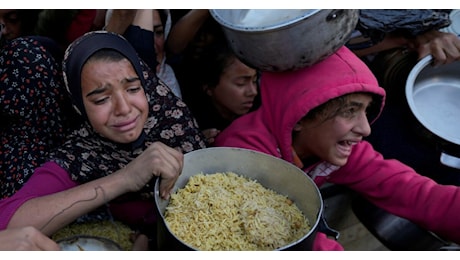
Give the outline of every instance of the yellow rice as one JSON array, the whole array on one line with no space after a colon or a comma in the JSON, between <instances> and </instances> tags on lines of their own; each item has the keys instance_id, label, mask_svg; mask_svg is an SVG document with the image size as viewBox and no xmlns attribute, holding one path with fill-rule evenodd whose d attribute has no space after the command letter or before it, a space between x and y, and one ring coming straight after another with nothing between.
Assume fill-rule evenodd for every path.
<instances>
[{"instance_id":1,"label":"yellow rice","mask_svg":"<svg viewBox=\"0 0 460 260\"><path fill-rule=\"evenodd\" d=\"M127 226L120 222L116 221L99 221L95 222L79 223L74 223L67 226L61 229L56 233L52 237L53 240L58 241L67 238L79 235L85 235L101 237L111 240L118 244L123 250L127 251L132 250L133 243L129 237L135 232Z\"/></svg>"},{"instance_id":2,"label":"yellow rice","mask_svg":"<svg viewBox=\"0 0 460 260\"><path fill-rule=\"evenodd\" d=\"M303 237L311 228L309 221L290 199L272 190L266 189L258 182L231 172L206 175L202 173L192 176L185 187L173 194L165 212L165 221L172 232L183 242L199 250L273 250L289 244Z\"/></svg>"}]
</instances>

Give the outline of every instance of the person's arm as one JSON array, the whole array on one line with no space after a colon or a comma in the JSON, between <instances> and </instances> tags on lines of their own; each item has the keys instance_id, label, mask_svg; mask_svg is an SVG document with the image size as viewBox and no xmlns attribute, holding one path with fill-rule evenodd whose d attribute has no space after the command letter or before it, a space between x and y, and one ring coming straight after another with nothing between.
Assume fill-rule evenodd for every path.
<instances>
[{"instance_id":1,"label":"person's arm","mask_svg":"<svg viewBox=\"0 0 460 260\"><path fill-rule=\"evenodd\" d=\"M78 185L76 182L72 181L70 177L64 169L54 162L46 162L35 170L33 175L30 178L23 186L23 187L10 197L0 200L0 230L6 229L10 220L19 207L27 201L34 198L58 192L72 188ZM46 185L42 184L46 183Z\"/></svg>"},{"instance_id":2,"label":"person's arm","mask_svg":"<svg viewBox=\"0 0 460 260\"><path fill-rule=\"evenodd\" d=\"M417 50L420 59L426 56L431 54L435 61L433 65L437 65L450 63L460 59L460 38L452 33L444 32L436 30L430 30L408 41L408 46L412 49Z\"/></svg>"},{"instance_id":3,"label":"person's arm","mask_svg":"<svg viewBox=\"0 0 460 260\"><path fill-rule=\"evenodd\" d=\"M34 226L40 230L45 234L50 235L54 233L61 228L69 224L82 215L86 214L125 193L138 191L155 176L161 176L160 187L160 196L167 199L182 169L183 163L183 154L180 152L159 142L152 144L140 155L125 167L112 174L72 188L44 196L36 197L27 201L18 208L8 223L8 228L30 225ZM38 175L34 180L40 182ZM27 192L35 192L31 190Z\"/></svg>"},{"instance_id":4,"label":"person's arm","mask_svg":"<svg viewBox=\"0 0 460 260\"><path fill-rule=\"evenodd\" d=\"M114 10L110 10L106 13L111 17L108 17L105 28L106 31L113 32L120 34L123 34L132 22L136 14L137 10L135 9L112 9Z\"/></svg>"},{"instance_id":5,"label":"person's arm","mask_svg":"<svg viewBox=\"0 0 460 260\"><path fill-rule=\"evenodd\" d=\"M47 235L51 235L61 228L69 224L79 217L95 209L122 194L128 191L128 186L123 180L122 170L116 173L60 192L34 198L27 201L19 207L12 217L8 225L8 228L20 227L26 225L33 225ZM32 219L30 216L34 216Z\"/></svg>"},{"instance_id":6,"label":"person's arm","mask_svg":"<svg viewBox=\"0 0 460 260\"><path fill-rule=\"evenodd\" d=\"M211 128L207 129L204 129L202 132L206 139L208 143L209 144L213 144L217 136L221 131L215 128Z\"/></svg>"},{"instance_id":7,"label":"person's arm","mask_svg":"<svg viewBox=\"0 0 460 260\"><path fill-rule=\"evenodd\" d=\"M192 40L195 36L198 31L210 16L209 9L195 9L191 10L177 21L172 27L169 35L167 41L167 46L169 51L174 54L177 54L183 51Z\"/></svg>"},{"instance_id":8,"label":"person's arm","mask_svg":"<svg viewBox=\"0 0 460 260\"><path fill-rule=\"evenodd\" d=\"M56 251L61 249L58 244L48 237L46 236L34 227L26 226L28 227L13 228L0 231L0 251Z\"/></svg>"},{"instance_id":9,"label":"person's arm","mask_svg":"<svg viewBox=\"0 0 460 260\"><path fill-rule=\"evenodd\" d=\"M435 233L441 237L452 241L456 243L460 243L460 224L458 220L460 216L460 187L452 185L440 185L433 180L417 173L410 167L394 159L385 159L381 154L374 150L370 143L363 141L353 147L353 151L346 164L329 176L328 181L336 184L343 185L358 193L377 206L393 214L411 221Z\"/></svg>"},{"instance_id":10,"label":"person's arm","mask_svg":"<svg viewBox=\"0 0 460 260\"><path fill-rule=\"evenodd\" d=\"M400 35L387 34L383 40L367 48L357 49L352 50L358 57L362 57L395 48L402 48L407 47L412 50L417 51L419 60L429 55L432 55L435 61L432 65L446 64L460 59L460 38L452 33L443 32L436 30L432 30L411 38L407 38Z\"/></svg>"},{"instance_id":11,"label":"person's arm","mask_svg":"<svg viewBox=\"0 0 460 260\"><path fill-rule=\"evenodd\" d=\"M137 10L136 14L132 22L133 25L136 25L143 29L151 31L153 31L154 27L153 20L153 10L151 9L140 9L138 10Z\"/></svg>"},{"instance_id":12,"label":"person's arm","mask_svg":"<svg viewBox=\"0 0 460 260\"><path fill-rule=\"evenodd\" d=\"M139 56L155 73L159 64L157 60L157 53L155 49L154 31L153 20L153 9L139 9L136 13L134 18L131 23L122 34L126 39L135 49Z\"/></svg>"},{"instance_id":13,"label":"person's arm","mask_svg":"<svg viewBox=\"0 0 460 260\"><path fill-rule=\"evenodd\" d=\"M391 34L387 34L382 41L379 42L371 46L366 48L356 49L352 49L352 50L358 57L362 57L373 54L388 50L395 48L398 48L406 46L408 44L408 40L405 38L400 36L396 36Z\"/></svg>"}]
</instances>

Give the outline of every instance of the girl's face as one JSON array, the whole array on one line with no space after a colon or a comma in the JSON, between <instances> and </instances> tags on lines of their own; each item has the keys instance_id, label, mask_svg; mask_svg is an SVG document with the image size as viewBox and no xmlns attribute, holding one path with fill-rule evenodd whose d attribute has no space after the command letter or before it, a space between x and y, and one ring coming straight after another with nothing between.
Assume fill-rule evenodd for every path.
<instances>
[{"instance_id":1,"label":"girl's face","mask_svg":"<svg viewBox=\"0 0 460 260\"><path fill-rule=\"evenodd\" d=\"M82 70L81 78L83 101L89 121L93 128L102 136L118 143L129 143L137 140L141 133L148 116L148 103L140 80L131 64L126 58L117 62L111 61L95 60L87 62L84 66Z\"/></svg>"},{"instance_id":2,"label":"girl's face","mask_svg":"<svg viewBox=\"0 0 460 260\"><path fill-rule=\"evenodd\" d=\"M228 67L226 67L222 74L221 74L219 82L215 88L207 88L206 92L210 97L221 115L228 120L232 120L249 112L253 105L254 99L258 93L257 84L257 71L247 66L235 57Z\"/></svg>"},{"instance_id":3,"label":"girl's face","mask_svg":"<svg viewBox=\"0 0 460 260\"><path fill-rule=\"evenodd\" d=\"M17 38L21 36L21 21L20 21L16 10L12 9L3 9L1 10L0 11L0 23L3 24L1 32L1 36L0 38L2 38L10 40Z\"/></svg>"},{"instance_id":4,"label":"girl's face","mask_svg":"<svg viewBox=\"0 0 460 260\"><path fill-rule=\"evenodd\" d=\"M302 159L312 156L315 156L334 165L341 166L345 165L352 151L352 147L372 132L367 118L366 111L372 101L371 95L358 93L347 96L345 105L340 108L335 116L327 119L323 117L301 120L293 130L297 132L293 140L293 146L298 156Z\"/></svg>"},{"instance_id":5,"label":"girl's face","mask_svg":"<svg viewBox=\"0 0 460 260\"><path fill-rule=\"evenodd\" d=\"M153 15L153 20L154 40L154 45L157 57L157 62L160 63L162 62L164 55L165 36L164 31L164 27L161 20L160 16L159 11L154 9L153 11L152 9Z\"/></svg>"}]
</instances>

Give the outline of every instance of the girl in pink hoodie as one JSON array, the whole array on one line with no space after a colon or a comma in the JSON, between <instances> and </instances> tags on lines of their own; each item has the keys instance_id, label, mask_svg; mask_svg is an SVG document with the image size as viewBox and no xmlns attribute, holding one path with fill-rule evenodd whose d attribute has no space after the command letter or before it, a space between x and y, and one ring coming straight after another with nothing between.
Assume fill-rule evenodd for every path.
<instances>
[{"instance_id":1,"label":"girl in pink hoodie","mask_svg":"<svg viewBox=\"0 0 460 260\"><path fill-rule=\"evenodd\" d=\"M384 105L385 93L367 66L346 47L343 47L330 57L310 67L288 72L263 72L261 78L261 90L262 104L259 109L237 119L218 136L214 146L242 147L266 153L283 159L303 169L319 187L327 182L346 186L360 194L381 208L401 217L406 218L446 239L460 243L460 189L456 186L441 185L419 174L409 167L396 160L385 159L367 142L362 139L371 133L370 125L379 115ZM324 233L318 232L313 250L343 250L342 246L334 240L327 238Z\"/></svg>"}]
</instances>

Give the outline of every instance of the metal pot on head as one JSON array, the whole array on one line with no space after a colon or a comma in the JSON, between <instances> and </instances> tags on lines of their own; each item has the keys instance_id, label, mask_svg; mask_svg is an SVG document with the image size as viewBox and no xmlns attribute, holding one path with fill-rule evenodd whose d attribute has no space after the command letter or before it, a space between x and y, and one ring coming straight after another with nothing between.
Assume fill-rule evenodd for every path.
<instances>
[{"instance_id":1,"label":"metal pot on head","mask_svg":"<svg viewBox=\"0 0 460 260\"><path fill-rule=\"evenodd\" d=\"M216 147L198 150L185 154L183 170L176 183L174 188L174 192L183 187L187 184L189 178L202 172L206 174L213 174L219 172L226 172L230 171L257 181L265 187L287 196L293 201L308 219L311 225L311 229L300 239L277 250L311 250L316 233L319 228L324 228L325 223L322 216L323 212L323 202L319 190L314 182L301 170L293 165L273 156L245 149L235 148ZM161 250L198 250L192 246L185 243L174 234L168 227L165 221L164 214L169 201L161 199L159 195L159 180L157 180L155 187L155 199L160 218L158 232L158 248Z\"/></svg>"},{"instance_id":2,"label":"metal pot on head","mask_svg":"<svg viewBox=\"0 0 460 260\"><path fill-rule=\"evenodd\" d=\"M460 122L459 118L460 114L460 61L457 61L436 67L431 66L432 56L427 56L418 62L411 71L407 79L405 93L408 104L413 114L417 120L429 134L429 139L436 143L441 151L440 160L444 165L460 169Z\"/></svg>"},{"instance_id":3,"label":"metal pot on head","mask_svg":"<svg viewBox=\"0 0 460 260\"><path fill-rule=\"evenodd\" d=\"M337 9L333 10L321 9L215 9L209 10L212 16L222 27L229 44L239 59L250 66L263 71L279 71L294 70L309 66L328 57L336 51L347 42L359 19L359 9Z\"/></svg>"}]
</instances>

